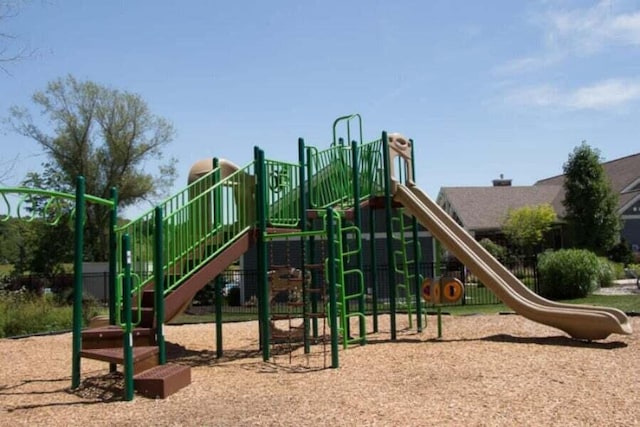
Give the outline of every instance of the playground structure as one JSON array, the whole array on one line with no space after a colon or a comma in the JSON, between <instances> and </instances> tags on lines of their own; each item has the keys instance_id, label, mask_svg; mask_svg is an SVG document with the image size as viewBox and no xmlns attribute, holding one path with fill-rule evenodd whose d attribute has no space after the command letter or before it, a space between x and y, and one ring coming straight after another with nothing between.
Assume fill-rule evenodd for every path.
<instances>
[{"instance_id":1,"label":"playground structure","mask_svg":"<svg viewBox=\"0 0 640 427\"><path fill-rule=\"evenodd\" d=\"M191 168L188 186L152 210L125 225L117 227L117 195L114 189L111 201L85 196L81 177L75 196L38 192L56 199L75 200L75 230L81 230L86 201L109 206L112 214L110 272L109 326L81 330L82 274L82 232L76 232L75 292L72 367L72 388L80 383L80 361L82 357L106 361L114 371L116 363L124 366L125 398L132 399L134 388L150 397L165 397L190 383L190 368L166 363L163 325L185 309L198 291L214 280L216 284L216 351L222 356L221 274L253 246L258 252L258 305L260 344L264 361L270 360L274 344L300 342L307 353L314 343L322 342L330 348L332 368L339 367L339 345L366 344L365 300L367 287L372 289L373 315L378 315L377 283L365 283L362 268L362 208L368 205L371 225L376 210L384 211L388 264L396 267L388 272L391 339L395 340L398 296L402 290L410 320L415 311L418 331L422 329L423 287L418 265L417 223L421 224L506 304L524 317L560 329L576 339L596 340L605 338L612 333L631 334L631 325L622 311L609 308L561 304L539 297L501 265L416 185L412 141L398 134L382 133L380 140L363 143L360 115L340 116L333 124L333 140L329 149L321 150L298 141L299 162L289 163L266 159L264 151L256 146L253 161L242 167L222 159L203 160ZM303 258L303 264L276 263L270 245L279 238L294 241ZM271 303L279 292L288 293L286 312L275 310ZM371 226L371 265L375 268L374 231ZM346 142L336 136L341 126L346 129ZM0 189L4 193L25 193L27 189ZM277 328L276 321L288 320L288 329ZM319 322L323 322L329 333L319 333ZM394 207L400 212L400 217L393 217ZM352 138L352 126L358 129Z\"/></svg>"}]
</instances>

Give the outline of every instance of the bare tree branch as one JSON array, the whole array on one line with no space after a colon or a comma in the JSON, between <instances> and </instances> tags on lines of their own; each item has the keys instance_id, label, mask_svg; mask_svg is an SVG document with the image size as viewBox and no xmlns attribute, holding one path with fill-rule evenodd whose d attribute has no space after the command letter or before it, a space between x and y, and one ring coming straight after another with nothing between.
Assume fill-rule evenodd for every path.
<instances>
[{"instance_id":1,"label":"bare tree branch","mask_svg":"<svg viewBox=\"0 0 640 427\"><path fill-rule=\"evenodd\" d=\"M25 46L14 46L19 39L16 35L0 30L0 67L0 71L8 75L12 75L6 65L34 56L36 50ZM3 21L16 17L19 13L20 5L25 1L17 0L0 0L0 29L3 27Z\"/></svg>"}]
</instances>

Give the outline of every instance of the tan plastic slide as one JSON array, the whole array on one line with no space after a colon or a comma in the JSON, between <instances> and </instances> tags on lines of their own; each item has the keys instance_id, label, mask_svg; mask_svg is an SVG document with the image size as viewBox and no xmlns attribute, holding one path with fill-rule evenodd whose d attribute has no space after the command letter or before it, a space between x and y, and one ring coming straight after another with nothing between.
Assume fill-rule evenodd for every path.
<instances>
[{"instance_id":1,"label":"tan plastic slide","mask_svg":"<svg viewBox=\"0 0 640 427\"><path fill-rule=\"evenodd\" d=\"M471 236L421 190L415 186L408 187L395 182L394 199L401 204L446 247L455 256L461 261L502 301L517 313L536 322L560 329L576 339L595 340L604 339L613 333L622 334L632 334L632 328L627 317L622 311L613 308L579 305L563 304L544 299L529 289L489 253Z\"/></svg>"}]
</instances>

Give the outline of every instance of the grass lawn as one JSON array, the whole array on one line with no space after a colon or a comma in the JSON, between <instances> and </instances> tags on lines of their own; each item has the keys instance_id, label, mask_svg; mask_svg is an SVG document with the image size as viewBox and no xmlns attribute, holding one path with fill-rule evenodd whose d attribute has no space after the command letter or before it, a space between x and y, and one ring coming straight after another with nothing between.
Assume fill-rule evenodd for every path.
<instances>
[{"instance_id":1,"label":"grass lawn","mask_svg":"<svg viewBox=\"0 0 640 427\"><path fill-rule=\"evenodd\" d=\"M591 295L587 297L579 299L561 301L565 303L604 306L617 308L627 313L640 313L640 295ZM484 305L469 305L447 306L442 306L442 312L452 315L493 314L504 312L514 312L510 308L503 304L486 304ZM205 313L200 315L190 314L182 314L169 323L176 324L215 322L215 317L214 313ZM244 321L253 320L257 320L257 312L255 311L237 312L223 311L223 322ZM426 307L427 313L435 313L435 308L431 307Z\"/></svg>"}]
</instances>

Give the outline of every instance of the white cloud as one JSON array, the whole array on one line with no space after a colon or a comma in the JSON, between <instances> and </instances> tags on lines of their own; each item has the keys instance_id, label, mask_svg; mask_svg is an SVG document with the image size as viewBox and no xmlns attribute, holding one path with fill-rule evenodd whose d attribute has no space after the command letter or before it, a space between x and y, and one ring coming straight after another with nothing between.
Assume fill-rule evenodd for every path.
<instances>
[{"instance_id":1,"label":"white cloud","mask_svg":"<svg viewBox=\"0 0 640 427\"><path fill-rule=\"evenodd\" d=\"M562 56L557 54L550 54L540 56L531 56L518 58L509 61L497 67L495 71L500 74L515 74L527 71L531 71L547 67L556 64L562 60Z\"/></svg>"},{"instance_id":2,"label":"white cloud","mask_svg":"<svg viewBox=\"0 0 640 427\"><path fill-rule=\"evenodd\" d=\"M567 100L568 106L578 109L607 109L616 107L640 98L640 81L634 81L619 79L611 79L596 84L578 89L571 93Z\"/></svg>"},{"instance_id":3,"label":"white cloud","mask_svg":"<svg viewBox=\"0 0 640 427\"><path fill-rule=\"evenodd\" d=\"M543 33L542 38L543 42L540 52L513 59L496 68L496 72L503 74L510 74L536 70L556 65L566 58L572 56L581 57L593 55L613 46L640 46L640 11L620 11L617 3L609 0L601 0L590 8L559 9L557 5L537 15L532 21L541 27Z\"/></svg>"},{"instance_id":4,"label":"white cloud","mask_svg":"<svg viewBox=\"0 0 640 427\"><path fill-rule=\"evenodd\" d=\"M640 79L633 80L625 79L609 79L595 84L571 90L562 90L557 87L549 85L541 85L513 90L505 96L506 102L512 104L537 107L549 107L573 110L604 110L616 108L640 99Z\"/></svg>"},{"instance_id":5,"label":"white cloud","mask_svg":"<svg viewBox=\"0 0 640 427\"><path fill-rule=\"evenodd\" d=\"M640 45L640 12L636 11L626 13L622 12L616 13L613 2L604 0L589 8L564 11L548 11L547 16L547 41L552 45L556 45L572 53L582 55L595 53L610 45Z\"/></svg>"}]
</instances>

